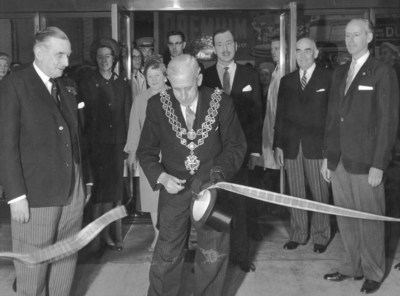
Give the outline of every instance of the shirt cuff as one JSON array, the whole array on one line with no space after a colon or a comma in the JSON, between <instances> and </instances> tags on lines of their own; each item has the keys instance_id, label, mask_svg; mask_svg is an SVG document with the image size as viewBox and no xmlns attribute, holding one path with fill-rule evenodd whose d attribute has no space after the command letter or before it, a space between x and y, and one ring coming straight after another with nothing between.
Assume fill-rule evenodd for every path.
<instances>
[{"instance_id":1,"label":"shirt cuff","mask_svg":"<svg viewBox=\"0 0 400 296\"><path fill-rule=\"evenodd\" d=\"M250 153L251 157L252 156L260 157L262 155L259 153Z\"/></svg>"},{"instance_id":2,"label":"shirt cuff","mask_svg":"<svg viewBox=\"0 0 400 296\"><path fill-rule=\"evenodd\" d=\"M22 196L17 197L9 201L8 200L8 204L11 204L21 200L26 199L26 195L22 195Z\"/></svg>"}]
</instances>

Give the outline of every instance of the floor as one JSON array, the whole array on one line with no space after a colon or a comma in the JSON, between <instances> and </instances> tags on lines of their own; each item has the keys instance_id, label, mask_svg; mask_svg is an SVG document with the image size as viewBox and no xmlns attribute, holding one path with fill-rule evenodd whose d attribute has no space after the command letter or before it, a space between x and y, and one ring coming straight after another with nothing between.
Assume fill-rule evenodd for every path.
<instances>
[{"instance_id":1,"label":"floor","mask_svg":"<svg viewBox=\"0 0 400 296\"><path fill-rule=\"evenodd\" d=\"M265 214L259 220L264 237L261 242L251 242L251 251L256 268L255 272L245 273L236 267L229 266L226 283L225 296L244 296L263 295L286 296L298 295L311 296L345 296L360 295L360 288L363 281L346 281L339 283L334 283L323 280L323 275L334 270L340 263L343 252L343 248L339 233L334 234L326 252L322 254L313 253L311 243L291 251L285 250L281 247L287 241L289 225L288 215L275 216ZM122 252L106 251L101 258L95 258L87 255L86 249L80 250L77 270L71 296L145 296L148 286L148 272L152 254L147 250L153 238L153 231L149 219L142 218L135 221L129 220L124 220L124 248ZM388 248L387 257L387 275L379 291L373 295L391 296L400 295L400 271L393 269L394 264L400 261L400 253L399 234L400 225L394 224L391 231L392 235ZM0 260L0 296L11 296L16 295L11 288L15 275L12 263L6 260ZM0 203L0 251L10 250L10 231L8 207L5 203ZM185 264L182 296L192 295L192 264L189 259Z\"/></svg>"}]
</instances>

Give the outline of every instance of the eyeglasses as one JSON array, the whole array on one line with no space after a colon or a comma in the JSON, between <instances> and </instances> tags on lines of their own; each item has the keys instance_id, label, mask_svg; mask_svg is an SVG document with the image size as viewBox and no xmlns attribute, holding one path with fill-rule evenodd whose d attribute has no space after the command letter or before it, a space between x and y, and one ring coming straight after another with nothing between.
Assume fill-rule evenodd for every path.
<instances>
[{"instance_id":1,"label":"eyeglasses","mask_svg":"<svg viewBox=\"0 0 400 296\"><path fill-rule=\"evenodd\" d=\"M178 46L179 44L179 46L183 44L183 42L177 42L173 43L169 42L168 45L168 46L175 47L173 46Z\"/></svg>"},{"instance_id":2,"label":"eyeglasses","mask_svg":"<svg viewBox=\"0 0 400 296\"><path fill-rule=\"evenodd\" d=\"M141 55L134 55L133 54L132 59L137 60L141 60L142 59Z\"/></svg>"}]
</instances>

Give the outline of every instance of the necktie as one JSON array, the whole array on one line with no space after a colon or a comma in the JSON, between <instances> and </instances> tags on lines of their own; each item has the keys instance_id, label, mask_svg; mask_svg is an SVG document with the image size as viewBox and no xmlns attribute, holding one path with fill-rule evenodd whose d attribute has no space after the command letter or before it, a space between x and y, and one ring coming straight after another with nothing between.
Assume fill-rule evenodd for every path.
<instances>
[{"instance_id":1,"label":"necktie","mask_svg":"<svg viewBox=\"0 0 400 296\"><path fill-rule=\"evenodd\" d=\"M195 119L195 114L191 108L190 107L186 107L186 124L188 128L189 131L192 130L194 121Z\"/></svg>"},{"instance_id":2,"label":"necktie","mask_svg":"<svg viewBox=\"0 0 400 296\"><path fill-rule=\"evenodd\" d=\"M303 75L301 79L301 87L303 91L304 89L307 84L307 79L306 75L307 71L305 70L303 73Z\"/></svg>"},{"instance_id":3,"label":"necktie","mask_svg":"<svg viewBox=\"0 0 400 296\"><path fill-rule=\"evenodd\" d=\"M230 95L231 90L230 79L230 75L228 71L229 69L229 67L225 67L224 69L225 69L223 76L223 89L226 94Z\"/></svg>"},{"instance_id":4,"label":"necktie","mask_svg":"<svg viewBox=\"0 0 400 296\"><path fill-rule=\"evenodd\" d=\"M51 83L52 84L51 89L51 94L54 100L58 107L60 103L58 96L58 88L56 80L52 78L49 79L49 80Z\"/></svg>"},{"instance_id":5,"label":"necktie","mask_svg":"<svg viewBox=\"0 0 400 296\"><path fill-rule=\"evenodd\" d=\"M353 60L351 63L348 73L346 81L345 94L347 93L348 89L350 86L354 77L352 76L354 76L356 61Z\"/></svg>"}]
</instances>

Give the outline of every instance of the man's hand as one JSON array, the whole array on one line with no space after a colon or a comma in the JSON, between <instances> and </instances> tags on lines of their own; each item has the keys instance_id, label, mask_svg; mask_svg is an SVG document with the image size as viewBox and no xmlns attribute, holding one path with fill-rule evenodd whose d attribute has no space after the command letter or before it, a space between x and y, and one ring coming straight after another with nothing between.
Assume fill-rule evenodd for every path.
<instances>
[{"instance_id":1,"label":"man's hand","mask_svg":"<svg viewBox=\"0 0 400 296\"><path fill-rule=\"evenodd\" d=\"M30 213L29 206L28 202L26 198L25 198L18 201L11 203L10 202L11 218L15 221L21 223L26 223L29 221L30 217Z\"/></svg>"},{"instance_id":2,"label":"man's hand","mask_svg":"<svg viewBox=\"0 0 400 296\"><path fill-rule=\"evenodd\" d=\"M85 205L88 204L89 201L91 197L92 191L92 185L90 184L86 184L86 190Z\"/></svg>"},{"instance_id":3,"label":"man's hand","mask_svg":"<svg viewBox=\"0 0 400 296\"><path fill-rule=\"evenodd\" d=\"M280 166L282 167L284 164L284 154L282 149L277 147L276 146L274 153L275 162Z\"/></svg>"},{"instance_id":4,"label":"man's hand","mask_svg":"<svg viewBox=\"0 0 400 296\"><path fill-rule=\"evenodd\" d=\"M186 180L182 180L175 177L164 172L159 176L158 181L158 183L162 184L164 186L168 193L173 194L177 193L183 189L184 188L183 184L186 183Z\"/></svg>"},{"instance_id":5,"label":"man's hand","mask_svg":"<svg viewBox=\"0 0 400 296\"><path fill-rule=\"evenodd\" d=\"M137 168L137 164L136 157L135 153L128 153L128 159L127 157L128 167L134 170L138 169Z\"/></svg>"},{"instance_id":6,"label":"man's hand","mask_svg":"<svg viewBox=\"0 0 400 296\"><path fill-rule=\"evenodd\" d=\"M327 165L327 161L326 157L323 161L322 165L320 169L320 172L325 180L325 182L326 180L329 184L331 180L331 172L328 168Z\"/></svg>"},{"instance_id":7,"label":"man's hand","mask_svg":"<svg viewBox=\"0 0 400 296\"><path fill-rule=\"evenodd\" d=\"M248 169L250 170L254 170L255 166L258 164L260 156L254 155L250 155L250 157L248 163Z\"/></svg>"},{"instance_id":8,"label":"man's hand","mask_svg":"<svg viewBox=\"0 0 400 296\"><path fill-rule=\"evenodd\" d=\"M368 179L368 183L371 187L375 187L381 184L383 177L383 171L379 169L372 167L371 167L369 171Z\"/></svg>"}]
</instances>

